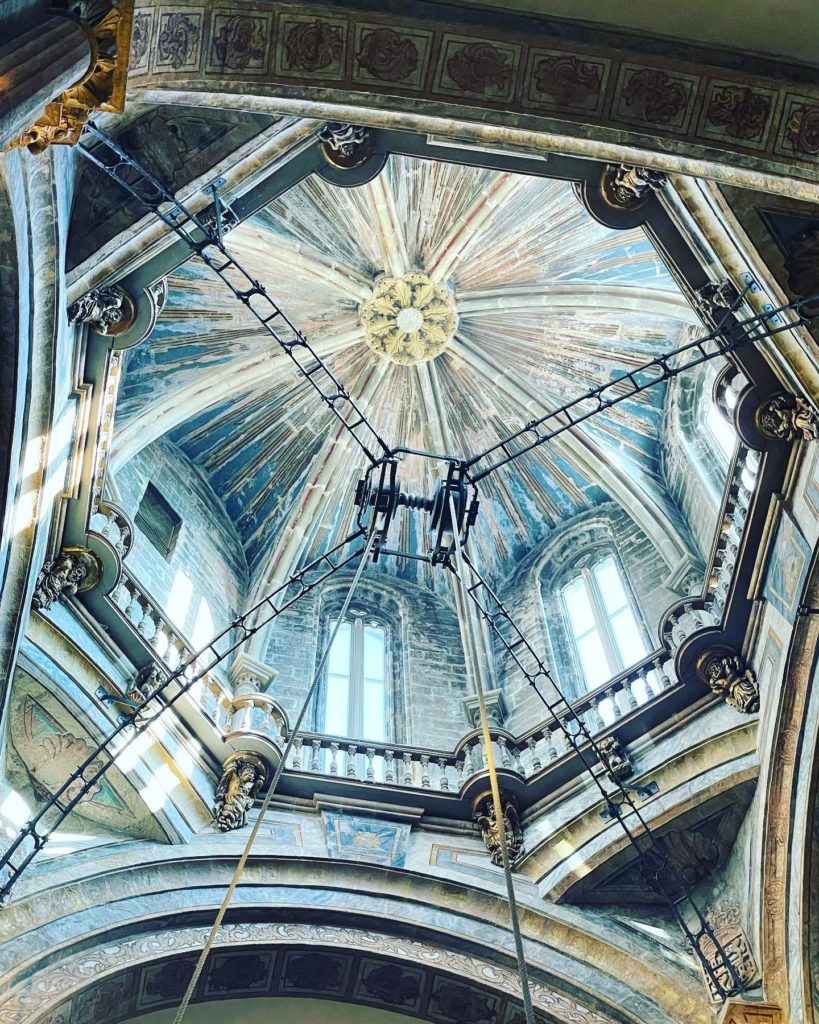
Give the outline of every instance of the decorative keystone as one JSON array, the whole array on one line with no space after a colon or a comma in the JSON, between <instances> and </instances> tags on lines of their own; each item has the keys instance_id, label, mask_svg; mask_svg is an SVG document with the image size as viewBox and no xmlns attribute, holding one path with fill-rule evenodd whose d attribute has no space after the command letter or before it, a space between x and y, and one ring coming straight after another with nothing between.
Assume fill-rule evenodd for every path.
<instances>
[{"instance_id":1,"label":"decorative keystone","mask_svg":"<svg viewBox=\"0 0 819 1024\"><path fill-rule=\"evenodd\" d=\"M56 558L44 564L37 579L32 600L32 607L36 610L47 610L59 599L65 598L90 589L98 583L103 571L102 564L96 554L83 547L65 547Z\"/></svg>"},{"instance_id":2,"label":"decorative keystone","mask_svg":"<svg viewBox=\"0 0 819 1024\"><path fill-rule=\"evenodd\" d=\"M240 751L230 755L223 764L222 775L216 790L214 806L214 824L221 832L228 832L242 827L246 824L248 813L267 778L268 770L266 762L259 755L249 752Z\"/></svg>"},{"instance_id":3,"label":"decorative keystone","mask_svg":"<svg viewBox=\"0 0 819 1024\"><path fill-rule=\"evenodd\" d=\"M489 853L491 862L497 866L503 867L501 838L495 812L495 807L491 792L484 792L473 801L473 819L480 827L484 844ZM509 793L501 791L501 802L510 868L514 868L524 851L524 839L515 799Z\"/></svg>"},{"instance_id":4,"label":"decorative keystone","mask_svg":"<svg viewBox=\"0 0 819 1024\"><path fill-rule=\"evenodd\" d=\"M67 313L69 324L88 323L99 335L118 336L128 331L135 321L136 315L136 305L131 296L121 286L115 285L109 287L93 289L68 307Z\"/></svg>"},{"instance_id":5,"label":"decorative keystone","mask_svg":"<svg viewBox=\"0 0 819 1024\"><path fill-rule=\"evenodd\" d=\"M645 168L622 165L618 167L611 167L604 173L601 183L601 189L604 200L611 206L631 210L636 209L645 203L653 193L660 190L665 184L667 179L662 172Z\"/></svg>"},{"instance_id":6,"label":"decorative keystone","mask_svg":"<svg viewBox=\"0 0 819 1024\"><path fill-rule=\"evenodd\" d=\"M726 703L744 713L752 713L758 711L760 702L759 689L755 674L740 655L736 654L728 648L707 651L699 657L696 668L700 678L713 692L723 697Z\"/></svg>"},{"instance_id":7,"label":"decorative keystone","mask_svg":"<svg viewBox=\"0 0 819 1024\"><path fill-rule=\"evenodd\" d=\"M787 393L779 393L763 402L756 411L756 425L762 436L772 440L793 441L799 439L806 441L814 441L819 439L819 417L814 409L802 399Z\"/></svg>"},{"instance_id":8,"label":"decorative keystone","mask_svg":"<svg viewBox=\"0 0 819 1024\"><path fill-rule=\"evenodd\" d=\"M361 305L360 319L368 346L375 352L401 365L410 365L435 358L448 347L456 331L458 318L452 293L445 286L435 283L424 273L413 273L400 278L384 277L374 285L372 297Z\"/></svg>"}]
</instances>

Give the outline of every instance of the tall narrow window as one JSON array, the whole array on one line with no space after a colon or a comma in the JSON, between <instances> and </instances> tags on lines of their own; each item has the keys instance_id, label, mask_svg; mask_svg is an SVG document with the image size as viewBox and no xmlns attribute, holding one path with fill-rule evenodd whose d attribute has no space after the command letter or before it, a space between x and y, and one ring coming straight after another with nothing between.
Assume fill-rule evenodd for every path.
<instances>
[{"instance_id":1,"label":"tall narrow window","mask_svg":"<svg viewBox=\"0 0 819 1024\"><path fill-rule=\"evenodd\" d=\"M376 741L387 740L387 705L386 630L378 623L358 616L341 624L333 642L328 660L327 679L321 731L334 735ZM336 623L330 622L331 633Z\"/></svg>"},{"instance_id":2,"label":"tall narrow window","mask_svg":"<svg viewBox=\"0 0 819 1024\"><path fill-rule=\"evenodd\" d=\"M594 689L633 664L648 653L646 643L630 601L618 566L613 556L607 556L589 567L583 569L563 587L562 595L567 618L587 690Z\"/></svg>"},{"instance_id":3,"label":"tall narrow window","mask_svg":"<svg viewBox=\"0 0 819 1024\"><path fill-rule=\"evenodd\" d=\"M159 552L168 560L172 555L179 535L182 519L153 484L148 483L136 513L135 524Z\"/></svg>"}]
</instances>

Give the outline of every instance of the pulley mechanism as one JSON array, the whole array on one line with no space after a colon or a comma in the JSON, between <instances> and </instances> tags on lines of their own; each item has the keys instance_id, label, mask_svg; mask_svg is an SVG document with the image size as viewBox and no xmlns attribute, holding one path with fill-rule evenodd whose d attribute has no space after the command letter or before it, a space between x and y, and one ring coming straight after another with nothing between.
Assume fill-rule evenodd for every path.
<instances>
[{"instance_id":1,"label":"pulley mechanism","mask_svg":"<svg viewBox=\"0 0 819 1024\"><path fill-rule=\"evenodd\" d=\"M366 476L357 483L355 503L359 509L358 522L363 529L374 531L373 562L377 561L381 553L427 561L435 564L447 562L452 554L456 532L463 546L466 542L470 529L476 521L479 505L474 486L470 497L463 463L454 460L447 463L447 474L438 480L433 495L429 497L407 494L402 491L397 472L397 459L386 459L367 470ZM425 554L388 549L386 545L389 530L398 507L423 511L429 514L428 534L429 538L429 552Z\"/></svg>"}]
</instances>

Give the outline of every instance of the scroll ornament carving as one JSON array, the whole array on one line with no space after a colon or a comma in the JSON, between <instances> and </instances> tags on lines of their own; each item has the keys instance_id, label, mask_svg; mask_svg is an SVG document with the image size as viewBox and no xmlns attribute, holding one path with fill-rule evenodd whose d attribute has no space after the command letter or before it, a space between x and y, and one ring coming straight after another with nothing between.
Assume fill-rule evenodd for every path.
<instances>
[{"instance_id":1,"label":"scroll ornament carving","mask_svg":"<svg viewBox=\"0 0 819 1024\"><path fill-rule=\"evenodd\" d=\"M227 832L243 827L247 821L248 813L267 777L267 766L263 759L255 754L247 752L238 752L228 756L223 765L222 776L216 790L214 808L214 823L220 831Z\"/></svg>"},{"instance_id":2,"label":"scroll ornament carving","mask_svg":"<svg viewBox=\"0 0 819 1024\"><path fill-rule=\"evenodd\" d=\"M765 437L776 440L792 441L798 439L811 442L819 439L819 417L816 412L807 402L800 398L787 393L780 393L762 403L756 413L757 426L761 434Z\"/></svg>"},{"instance_id":3,"label":"scroll ornament carving","mask_svg":"<svg viewBox=\"0 0 819 1024\"><path fill-rule=\"evenodd\" d=\"M103 6L101 14L98 0L81 0L70 8L87 29L92 49L92 57L88 72L81 80L58 96L56 100L48 104L43 114L13 145L26 146L34 153L42 152L51 144L76 144L91 113L96 110L121 114L124 109L134 13L134 0L117 0L114 6Z\"/></svg>"},{"instance_id":4,"label":"scroll ornament carving","mask_svg":"<svg viewBox=\"0 0 819 1024\"><path fill-rule=\"evenodd\" d=\"M38 576L32 600L32 607L36 610L48 610L57 599L73 596L79 592L91 589L99 580L102 574L102 566L96 555L87 549L79 547L68 547L62 549L59 555L54 559L45 563Z\"/></svg>"},{"instance_id":5,"label":"scroll ornament carving","mask_svg":"<svg viewBox=\"0 0 819 1024\"><path fill-rule=\"evenodd\" d=\"M480 828L484 844L490 855L491 862L497 866L502 866L503 862L500 831L496 816L494 802L489 792L476 799L473 812L473 818ZM515 799L509 793L501 792L501 802L510 867L514 867L524 850L524 839Z\"/></svg>"},{"instance_id":6,"label":"scroll ornament carving","mask_svg":"<svg viewBox=\"0 0 819 1024\"><path fill-rule=\"evenodd\" d=\"M666 176L661 172L645 168L622 166L611 167L604 173L601 185L603 196L609 205L631 210L640 207L655 192L660 190L666 182Z\"/></svg>"},{"instance_id":7,"label":"scroll ornament carving","mask_svg":"<svg viewBox=\"0 0 819 1024\"><path fill-rule=\"evenodd\" d=\"M116 336L125 333L133 324L136 314L136 309L134 301L123 288L115 285L110 287L94 289L90 291L68 307L67 313L69 324L87 323L100 335Z\"/></svg>"},{"instance_id":8,"label":"scroll ornament carving","mask_svg":"<svg viewBox=\"0 0 819 1024\"><path fill-rule=\"evenodd\" d=\"M723 697L726 703L744 713L752 713L759 710L759 688L755 675L739 655L723 652L716 653L708 652L699 659L697 667L701 678L715 693Z\"/></svg>"}]
</instances>

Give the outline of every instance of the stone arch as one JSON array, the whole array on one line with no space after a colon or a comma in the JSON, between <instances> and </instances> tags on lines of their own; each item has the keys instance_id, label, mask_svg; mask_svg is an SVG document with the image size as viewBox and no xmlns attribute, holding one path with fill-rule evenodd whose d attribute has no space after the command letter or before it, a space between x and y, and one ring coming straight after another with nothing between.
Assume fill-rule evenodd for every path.
<instances>
[{"instance_id":1,"label":"stone arch","mask_svg":"<svg viewBox=\"0 0 819 1024\"><path fill-rule=\"evenodd\" d=\"M405 971L431 967L504 1008L519 996L505 901L473 886L357 864L311 864L292 858L268 858L262 849L249 864L217 943L217 951L275 948L286 952L298 946L332 956L332 950L382 959ZM93 859L52 872L49 900L22 898L4 911L10 926L3 954L8 988L0 1004L0 1019L7 1023L55 1021L57 1011L93 983L133 976L137 968L167 961L171 956L192 958L200 950L229 877L241 843L211 837L196 851L156 852L135 865L132 852L98 852ZM522 926L537 1007L548 1024L630 1024L650 1020L655 1024L704 1024L711 1019L697 978L690 972L600 921L591 925L567 908L547 912L522 910ZM110 1018L82 1016L83 1024L102 1024Z\"/></svg>"}]
</instances>

